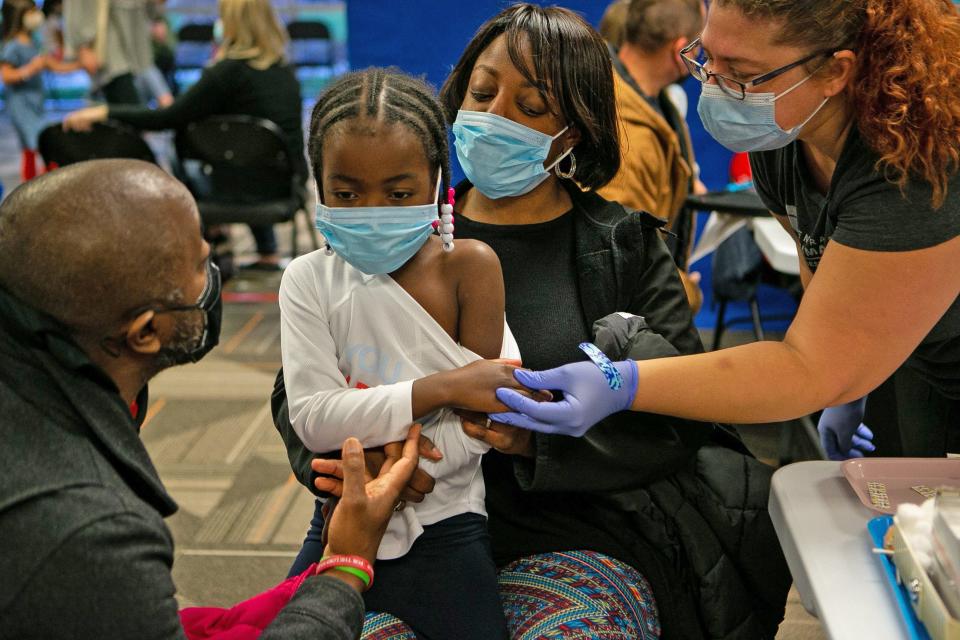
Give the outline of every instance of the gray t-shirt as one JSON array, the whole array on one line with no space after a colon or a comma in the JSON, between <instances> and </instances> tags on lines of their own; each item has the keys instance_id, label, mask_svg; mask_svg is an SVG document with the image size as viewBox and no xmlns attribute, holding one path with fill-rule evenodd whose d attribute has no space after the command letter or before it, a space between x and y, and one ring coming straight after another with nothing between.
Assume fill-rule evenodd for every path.
<instances>
[{"instance_id":1,"label":"gray t-shirt","mask_svg":"<svg viewBox=\"0 0 960 640\"><path fill-rule=\"evenodd\" d=\"M875 168L878 156L868 148L854 126L838 160L827 196L819 194L803 159L799 144L795 142L781 149L751 153L750 158L756 189L766 206L775 214L787 217L797 234L807 265L815 272L828 242L832 239L848 247L872 251L907 251L932 247L960 235L960 177L956 173L949 181L946 202L937 210L932 209L930 184L919 180L909 181L902 194L897 186L887 181ZM960 400L960 298L958 298L911 355L908 364L916 369L943 394ZM956 278L960 275L948 272L931 273L930 278Z\"/></svg>"}]
</instances>

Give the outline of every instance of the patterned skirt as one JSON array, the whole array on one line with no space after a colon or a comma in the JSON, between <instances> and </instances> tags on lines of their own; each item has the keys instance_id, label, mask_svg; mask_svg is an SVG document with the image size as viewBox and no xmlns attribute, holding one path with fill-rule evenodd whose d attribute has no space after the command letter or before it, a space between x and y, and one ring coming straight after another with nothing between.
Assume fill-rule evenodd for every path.
<instances>
[{"instance_id":1,"label":"patterned skirt","mask_svg":"<svg viewBox=\"0 0 960 640\"><path fill-rule=\"evenodd\" d=\"M660 630L656 606L649 584L640 573L628 565L603 554L587 551L570 551L541 554L523 558L503 568L499 575L500 592L511 638L518 640L562 639L569 640L650 640L659 638ZM367 613L362 640L415 640L416 636L405 624L389 614Z\"/></svg>"}]
</instances>

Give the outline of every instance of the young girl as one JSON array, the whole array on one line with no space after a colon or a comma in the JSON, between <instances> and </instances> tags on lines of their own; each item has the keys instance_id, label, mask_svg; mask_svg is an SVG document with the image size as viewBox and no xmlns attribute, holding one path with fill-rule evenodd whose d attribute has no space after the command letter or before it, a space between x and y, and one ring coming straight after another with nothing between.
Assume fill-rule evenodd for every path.
<instances>
[{"instance_id":1,"label":"young girl","mask_svg":"<svg viewBox=\"0 0 960 640\"><path fill-rule=\"evenodd\" d=\"M21 177L24 182L36 176L36 159L37 141L41 130L45 127L44 90L41 73L45 69L61 72L68 72L79 68L75 64L59 62L41 53L34 41L33 35L44 23L44 14L36 6L33 0L4 0L2 7L2 49L0 53L0 75L5 86L5 97L7 108L22 149L22 166Z\"/></svg>"},{"instance_id":2,"label":"young girl","mask_svg":"<svg viewBox=\"0 0 960 640\"><path fill-rule=\"evenodd\" d=\"M402 439L412 421L418 420L444 456L438 461L421 461L422 467L437 480L434 490L419 504L399 504L378 552L377 581L365 595L367 610L394 613L424 638L493 639L507 637L487 535L480 456L490 447L463 434L459 420L446 406L483 410L477 389L489 389L489 376L505 374L491 363L476 362L465 376L462 367L482 358L518 357L516 345L504 321L504 288L498 259L488 246L475 240L453 243L452 205L447 192L449 176L447 138L442 109L424 83L397 72L373 69L343 76L320 97L312 113L308 146L318 193L317 225L327 241L327 249L296 258L284 273L280 291L283 366L291 423L305 446L316 452L335 451L347 436L358 436L365 447L375 447Z\"/></svg>"}]
</instances>

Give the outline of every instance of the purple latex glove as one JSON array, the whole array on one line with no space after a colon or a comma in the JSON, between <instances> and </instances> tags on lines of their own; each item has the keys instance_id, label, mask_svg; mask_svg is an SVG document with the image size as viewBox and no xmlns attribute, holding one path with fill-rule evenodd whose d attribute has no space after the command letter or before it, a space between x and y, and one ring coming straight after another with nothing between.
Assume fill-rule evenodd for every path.
<instances>
[{"instance_id":1,"label":"purple latex glove","mask_svg":"<svg viewBox=\"0 0 960 640\"><path fill-rule=\"evenodd\" d=\"M563 399L557 402L540 402L524 396L511 389L501 388L496 391L497 398L515 412L490 414L491 420L509 425L549 434L556 434L581 437L595 424L610 414L630 408L636 392L638 377L636 363L631 360L612 363L622 378L619 388L614 389L600 368L592 362L579 362L544 371L517 369L514 373L516 380L532 390L563 391Z\"/></svg>"},{"instance_id":2,"label":"purple latex glove","mask_svg":"<svg viewBox=\"0 0 960 640\"><path fill-rule=\"evenodd\" d=\"M876 446L872 443L873 432L862 422L865 404L865 398L846 404L828 408L823 411L818 424L818 429L822 446L829 460L841 461L850 458L862 458L866 452L875 451Z\"/></svg>"}]
</instances>

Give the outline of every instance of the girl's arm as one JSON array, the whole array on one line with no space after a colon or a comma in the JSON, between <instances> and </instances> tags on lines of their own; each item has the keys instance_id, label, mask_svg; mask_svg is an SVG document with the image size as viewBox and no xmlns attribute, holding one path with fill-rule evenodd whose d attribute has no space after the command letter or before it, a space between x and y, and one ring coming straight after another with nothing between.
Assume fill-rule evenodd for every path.
<instances>
[{"instance_id":1,"label":"girl's arm","mask_svg":"<svg viewBox=\"0 0 960 640\"><path fill-rule=\"evenodd\" d=\"M20 75L19 69L8 63L0 63L0 78L5 85L11 85L16 84L22 81Z\"/></svg>"},{"instance_id":2,"label":"girl's arm","mask_svg":"<svg viewBox=\"0 0 960 640\"><path fill-rule=\"evenodd\" d=\"M46 57L42 55L38 55L25 64L17 67L7 62L0 62L0 77L5 85L13 85L21 83L33 77L44 69Z\"/></svg>"},{"instance_id":3,"label":"girl's arm","mask_svg":"<svg viewBox=\"0 0 960 640\"><path fill-rule=\"evenodd\" d=\"M458 240L454 251L449 256L458 281L459 328L458 335L460 343L466 348L487 359L501 358L504 330L505 294L501 265L495 252L486 244L473 240Z\"/></svg>"},{"instance_id":4,"label":"girl's arm","mask_svg":"<svg viewBox=\"0 0 960 640\"><path fill-rule=\"evenodd\" d=\"M347 437L359 437L364 447L374 447L404 439L410 424L416 419L447 406L468 408L483 411L504 410L495 397L494 390L503 385L519 388L512 375L512 367L481 360L459 369L437 373L423 378L365 388L350 388L339 370L337 356L338 350L326 317L320 286L312 269L306 262L295 262L285 271L280 290L281 326L281 347L290 420L296 433L310 450L324 452L338 449Z\"/></svg>"},{"instance_id":5,"label":"girl's arm","mask_svg":"<svg viewBox=\"0 0 960 640\"><path fill-rule=\"evenodd\" d=\"M315 274L308 264L295 262L289 266L282 279L279 300L281 312L281 349L290 420L298 436L310 450L322 452L338 449L347 437L358 437L364 447L380 446L388 442L400 440L413 419L411 403L411 380L362 389L349 387L338 366L338 347L334 340L324 311L325 306Z\"/></svg>"}]
</instances>

